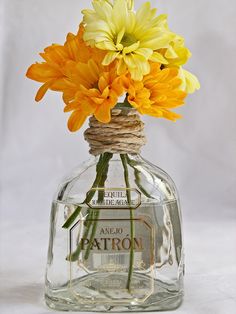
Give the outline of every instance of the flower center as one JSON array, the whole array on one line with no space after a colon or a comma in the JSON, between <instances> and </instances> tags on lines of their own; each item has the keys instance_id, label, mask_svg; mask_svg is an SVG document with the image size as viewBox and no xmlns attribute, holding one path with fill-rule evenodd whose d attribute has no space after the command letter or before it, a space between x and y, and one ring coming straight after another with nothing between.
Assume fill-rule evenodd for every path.
<instances>
[{"instance_id":1,"label":"flower center","mask_svg":"<svg viewBox=\"0 0 236 314\"><path fill-rule=\"evenodd\" d=\"M94 89L99 89L98 82L97 80L96 83L95 81L92 85L91 83L91 88Z\"/></svg>"},{"instance_id":2,"label":"flower center","mask_svg":"<svg viewBox=\"0 0 236 314\"><path fill-rule=\"evenodd\" d=\"M125 33L121 41L121 43L124 47L128 47L132 45L137 42L137 41L136 37L132 34Z\"/></svg>"}]
</instances>

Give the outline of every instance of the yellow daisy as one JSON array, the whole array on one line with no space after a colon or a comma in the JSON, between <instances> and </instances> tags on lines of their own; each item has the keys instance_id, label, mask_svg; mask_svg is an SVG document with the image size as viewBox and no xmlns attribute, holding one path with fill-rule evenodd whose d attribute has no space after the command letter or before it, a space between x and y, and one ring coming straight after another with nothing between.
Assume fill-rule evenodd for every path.
<instances>
[{"instance_id":1,"label":"yellow daisy","mask_svg":"<svg viewBox=\"0 0 236 314\"><path fill-rule=\"evenodd\" d=\"M144 3L137 12L133 12L133 1L121 0L108 1L100 0L93 0L93 10L83 10L85 31L84 34L84 40L92 47L96 46L98 49L108 51L103 61L103 65L110 65L114 60L118 59L118 68L117 70L119 75L124 74L128 69L133 80L140 81L150 72L150 65L149 61L158 62L165 64L169 63L158 50L168 48L171 41L174 39L175 35L167 29L167 15L156 16L156 9L152 9L149 2Z\"/></svg>"}]
</instances>

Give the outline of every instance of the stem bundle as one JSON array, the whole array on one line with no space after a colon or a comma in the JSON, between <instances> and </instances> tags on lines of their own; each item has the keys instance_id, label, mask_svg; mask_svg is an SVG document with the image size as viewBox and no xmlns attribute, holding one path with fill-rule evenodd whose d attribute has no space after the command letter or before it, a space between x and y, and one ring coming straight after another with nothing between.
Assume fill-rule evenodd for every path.
<instances>
[{"instance_id":1,"label":"stem bundle","mask_svg":"<svg viewBox=\"0 0 236 314\"><path fill-rule=\"evenodd\" d=\"M82 205L77 207L73 213L67 220L62 227L67 229L71 227L73 223L80 214L84 204L86 204L91 201L95 194L98 188L100 189L98 192L98 203L100 203L104 200L105 184L107 177L109 166L109 162L114 155L110 153L105 153L100 156L97 166L96 171L96 177L91 189L88 193ZM134 268L134 238L135 234L134 217L133 209L131 207L131 197L128 166L129 164L129 159L127 154L121 154L120 156L122 163L124 171L124 177L126 188L127 201L129 205L130 209L130 233L131 243L130 250L129 267L126 288L129 292L131 289L131 285ZM84 223L85 229L83 233L83 238L87 238L90 234L89 242L84 254L84 260L88 260L90 254L91 246L93 242L95 237L100 214L100 209L92 209L87 209L86 218ZM80 253L81 255L82 246L80 241L76 250L67 257L70 262L74 262L78 260Z\"/></svg>"}]
</instances>

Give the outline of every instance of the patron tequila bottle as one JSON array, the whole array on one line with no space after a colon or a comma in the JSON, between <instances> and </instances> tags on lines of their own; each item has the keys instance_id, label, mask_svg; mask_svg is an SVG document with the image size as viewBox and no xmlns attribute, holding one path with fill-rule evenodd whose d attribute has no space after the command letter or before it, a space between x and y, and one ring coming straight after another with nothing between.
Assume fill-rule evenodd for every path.
<instances>
[{"instance_id":1,"label":"patron tequila bottle","mask_svg":"<svg viewBox=\"0 0 236 314\"><path fill-rule=\"evenodd\" d=\"M114 111L111 123L104 128L92 118L90 124L90 128L86 133L86 138L90 143L92 154L96 155L65 179L61 184L52 204L50 236L46 277L46 301L49 307L59 310L115 312L171 310L177 308L181 304L183 295L183 278L184 266L180 207L178 194L174 183L167 173L142 158L137 151L138 143L143 143L143 125L135 111L124 109ZM117 127L122 124L122 130ZM94 133L98 138L93 138Z\"/></svg>"}]
</instances>

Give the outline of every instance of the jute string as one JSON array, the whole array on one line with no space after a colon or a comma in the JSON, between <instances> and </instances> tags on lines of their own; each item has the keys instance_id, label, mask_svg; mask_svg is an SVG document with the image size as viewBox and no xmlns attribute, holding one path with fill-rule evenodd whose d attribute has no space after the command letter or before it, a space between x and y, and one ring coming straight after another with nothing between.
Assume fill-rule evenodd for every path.
<instances>
[{"instance_id":1,"label":"jute string","mask_svg":"<svg viewBox=\"0 0 236 314\"><path fill-rule=\"evenodd\" d=\"M89 120L89 127L84 134L85 140L89 143L90 147L90 154L95 155L95 156L106 152L112 153L125 154L135 154L140 153L140 149L146 142L146 138L144 132L144 123L140 120L140 116L135 109L113 109L111 115L111 122L106 124L98 122L93 115Z\"/></svg>"}]
</instances>

